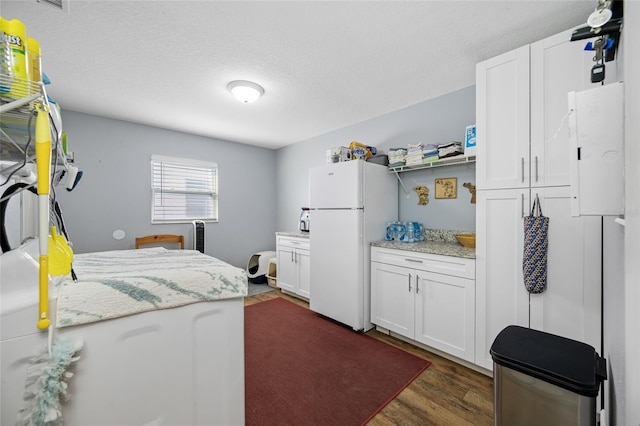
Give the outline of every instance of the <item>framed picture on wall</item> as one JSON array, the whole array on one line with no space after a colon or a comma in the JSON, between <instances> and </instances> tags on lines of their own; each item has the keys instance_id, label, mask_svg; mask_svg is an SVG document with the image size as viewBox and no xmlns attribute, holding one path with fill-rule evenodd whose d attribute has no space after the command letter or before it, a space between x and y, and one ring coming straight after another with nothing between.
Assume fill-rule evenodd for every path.
<instances>
[{"instance_id":1,"label":"framed picture on wall","mask_svg":"<svg viewBox=\"0 0 640 426\"><path fill-rule=\"evenodd\" d=\"M457 178L436 178L435 181L435 199L453 199L457 198Z\"/></svg>"}]
</instances>

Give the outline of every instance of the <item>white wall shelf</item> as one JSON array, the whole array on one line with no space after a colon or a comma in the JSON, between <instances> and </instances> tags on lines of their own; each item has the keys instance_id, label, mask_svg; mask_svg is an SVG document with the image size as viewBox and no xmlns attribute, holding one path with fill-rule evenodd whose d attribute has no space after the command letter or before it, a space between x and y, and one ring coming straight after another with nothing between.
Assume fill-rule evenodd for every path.
<instances>
[{"instance_id":1,"label":"white wall shelf","mask_svg":"<svg viewBox=\"0 0 640 426\"><path fill-rule=\"evenodd\" d=\"M406 188L398 173L420 170L438 167L459 165L475 163L476 159L476 156L462 156L450 157L424 164L413 166L402 166L391 168L389 168L390 172L395 174L404 191L408 198L410 193Z\"/></svg>"},{"instance_id":2,"label":"white wall shelf","mask_svg":"<svg viewBox=\"0 0 640 426\"><path fill-rule=\"evenodd\" d=\"M449 166L472 163L476 161L476 156L470 156L468 157L464 156L458 156L454 157L450 157L435 161L425 164L414 166L402 166L391 168L389 168L390 172L398 173L438 167Z\"/></svg>"}]
</instances>

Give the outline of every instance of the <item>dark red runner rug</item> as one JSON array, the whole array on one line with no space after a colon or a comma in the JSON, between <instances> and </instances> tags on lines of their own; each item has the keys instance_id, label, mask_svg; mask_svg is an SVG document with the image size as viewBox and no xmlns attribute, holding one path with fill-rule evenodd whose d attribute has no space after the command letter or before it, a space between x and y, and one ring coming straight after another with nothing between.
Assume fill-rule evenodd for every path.
<instances>
[{"instance_id":1,"label":"dark red runner rug","mask_svg":"<svg viewBox=\"0 0 640 426\"><path fill-rule=\"evenodd\" d=\"M286 300L279 298L245 307L245 374L246 396L246 425L337 425L341 426L360 425L369 420L425 369L429 366L430 362L322 317L311 311Z\"/></svg>"}]
</instances>

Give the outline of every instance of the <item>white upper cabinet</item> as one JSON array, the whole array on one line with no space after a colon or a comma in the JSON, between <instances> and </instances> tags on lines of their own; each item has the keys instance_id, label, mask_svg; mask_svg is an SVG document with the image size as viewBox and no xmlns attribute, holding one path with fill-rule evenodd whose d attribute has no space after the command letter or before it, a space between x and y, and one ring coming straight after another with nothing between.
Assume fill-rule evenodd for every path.
<instances>
[{"instance_id":1,"label":"white upper cabinet","mask_svg":"<svg viewBox=\"0 0 640 426\"><path fill-rule=\"evenodd\" d=\"M529 45L506 53L478 64L476 68L477 190L553 186L568 186L570 182L568 99L569 92L583 90L597 86L590 82L590 70L593 65L594 52L583 50L588 40L570 42L572 29ZM606 75L605 84L617 81L617 67L614 61L606 63Z\"/></svg>"},{"instance_id":2,"label":"white upper cabinet","mask_svg":"<svg viewBox=\"0 0 640 426\"><path fill-rule=\"evenodd\" d=\"M574 91L579 91L599 86L590 82L590 70L593 65L594 52L583 50L588 40L570 42L572 29L530 45L531 117L530 141L531 145L531 187L570 185L570 148L569 144L568 93ZM617 81L617 72L616 61L605 63L606 75L605 84Z\"/></svg>"},{"instance_id":3,"label":"white upper cabinet","mask_svg":"<svg viewBox=\"0 0 640 426\"><path fill-rule=\"evenodd\" d=\"M530 104L529 93L529 46L525 46L478 64L476 68L476 117L477 139L477 159L483 159L476 164L477 190L529 187L529 108Z\"/></svg>"}]
</instances>

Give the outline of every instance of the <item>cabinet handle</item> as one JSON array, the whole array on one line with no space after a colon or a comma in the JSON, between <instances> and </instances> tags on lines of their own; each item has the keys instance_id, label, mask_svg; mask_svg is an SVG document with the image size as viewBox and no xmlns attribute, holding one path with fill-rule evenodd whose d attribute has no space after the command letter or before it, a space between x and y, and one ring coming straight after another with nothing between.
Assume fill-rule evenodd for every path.
<instances>
[{"instance_id":1,"label":"cabinet handle","mask_svg":"<svg viewBox=\"0 0 640 426\"><path fill-rule=\"evenodd\" d=\"M294 257L294 253L295 252L291 251L291 262L295 262Z\"/></svg>"},{"instance_id":2,"label":"cabinet handle","mask_svg":"<svg viewBox=\"0 0 640 426\"><path fill-rule=\"evenodd\" d=\"M525 180L524 173L525 160L523 156L521 159L521 181L523 184Z\"/></svg>"},{"instance_id":3,"label":"cabinet handle","mask_svg":"<svg viewBox=\"0 0 640 426\"><path fill-rule=\"evenodd\" d=\"M538 156L535 156L535 181L538 182Z\"/></svg>"},{"instance_id":4,"label":"cabinet handle","mask_svg":"<svg viewBox=\"0 0 640 426\"><path fill-rule=\"evenodd\" d=\"M418 259L405 258L405 261L417 263L423 263L423 261Z\"/></svg>"},{"instance_id":5,"label":"cabinet handle","mask_svg":"<svg viewBox=\"0 0 640 426\"><path fill-rule=\"evenodd\" d=\"M419 291L419 275L416 275L416 293L419 293L420 289Z\"/></svg>"},{"instance_id":6,"label":"cabinet handle","mask_svg":"<svg viewBox=\"0 0 640 426\"><path fill-rule=\"evenodd\" d=\"M411 285L412 275L410 274L408 274L408 290L410 293L412 289Z\"/></svg>"},{"instance_id":7,"label":"cabinet handle","mask_svg":"<svg viewBox=\"0 0 640 426\"><path fill-rule=\"evenodd\" d=\"M524 218L524 194L521 194L521 217Z\"/></svg>"}]
</instances>

